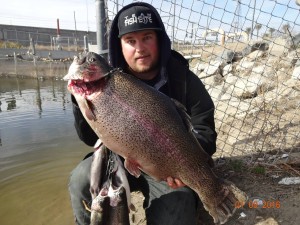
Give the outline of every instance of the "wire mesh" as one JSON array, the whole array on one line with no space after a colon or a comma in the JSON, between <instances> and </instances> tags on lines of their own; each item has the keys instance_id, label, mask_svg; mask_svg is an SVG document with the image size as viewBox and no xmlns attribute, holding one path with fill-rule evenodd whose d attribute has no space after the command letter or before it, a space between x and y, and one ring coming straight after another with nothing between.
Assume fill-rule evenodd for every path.
<instances>
[{"instance_id":1,"label":"wire mesh","mask_svg":"<svg viewBox=\"0 0 300 225\"><path fill-rule=\"evenodd\" d=\"M142 1L152 4L159 12L165 25L166 30L172 42L172 48L183 54L190 62L190 68L202 80L214 101L216 108L215 112L216 128L218 135L216 157L239 156L248 156L252 160L263 158L268 161L275 161L284 154L299 150L300 118L299 114L300 96L300 24L299 13L300 7L296 1L292 0L275 1L237 0L218 1L214 0L189 1L177 0L157 0L153 1ZM118 10L133 1L108 0L107 9L109 20L113 18Z\"/></svg>"}]
</instances>

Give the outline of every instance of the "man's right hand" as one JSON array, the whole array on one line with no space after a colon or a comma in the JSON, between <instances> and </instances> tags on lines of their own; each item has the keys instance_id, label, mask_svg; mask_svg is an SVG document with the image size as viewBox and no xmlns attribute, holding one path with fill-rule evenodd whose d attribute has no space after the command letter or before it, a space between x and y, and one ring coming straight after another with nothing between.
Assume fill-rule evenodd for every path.
<instances>
[{"instance_id":1,"label":"man's right hand","mask_svg":"<svg viewBox=\"0 0 300 225\"><path fill-rule=\"evenodd\" d=\"M167 184L172 188L175 189L186 186L180 179L175 178L175 179L171 177L167 177L166 182L167 180Z\"/></svg>"}]
</instances>

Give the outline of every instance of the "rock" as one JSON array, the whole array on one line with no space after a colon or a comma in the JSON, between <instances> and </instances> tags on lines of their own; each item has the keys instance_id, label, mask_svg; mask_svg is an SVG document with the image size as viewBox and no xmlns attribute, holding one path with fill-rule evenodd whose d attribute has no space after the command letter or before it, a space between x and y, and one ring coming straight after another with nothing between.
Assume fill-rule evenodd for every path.
<instances>
[{"instance_id":1,"label":"rock","mask_svg":"<svg viewBox=\"0 0 300 225\"><path fill-rule=\"evenodd\" d=\"M235 85L230 87L234 96L242 99L255 97L258 93L262 91L261 89L264 88L265 83L265 79L260 75L256 74L253 74L246 78L238 78L235 84Z\"/></svg>"},{"instance_id":2,"label":"rock","mask_svg":"<svg viewBox=\"0 0 300 225\"><path fill-rule=\"evenodd\" d=\"M238 71L240 71L245 70L253 68L254 64L256 63L252 61L252 62L247 61L246 57L245 59L244 57L237 66L236 69Z\"/></svg>"},{"instance_id":3,"label":"rock","mask_svg":"<svg viewBox=\"0 0 300 225\"><path fill-rule=\"evenodd\" d=\"M300 177L287 177L282 179L277 183L280 184L288 185L295 184L300 184Z\"/></svg>"},{"instance_id":4,"label":"rock","mask_svg":"<svg viewBox=\"0 0 300 225\"><path fill-rule=\"evenodd\" d=\"M223 68L222 73L222 75L225 76L231 73L233 69L232 66L233 68L232 64L228 64Z\"/></svg>"},{"instance_id":5,"label":"rock","mask_svg":"<svg viewBox=\"0 0 300 225\"><path fill-rule=\"evenodd\" d=\"M256 67L255 66L252 70L253 75L254 74L258 74L262 75L266 70L267 65L266 67L266 65L261 65Z\"/></svg>"},{"instance_id":6,"label":"rock","mask_svg":"<svg viewBox=\"0 0 300 225\"><path fill-rule=\"evenodd\" d=\"M292 77L294 79L296 79L300 80L300 66L298 67L297 67L293 70Z\"/></svg>"},{"instance_id":7,"label":"rock","mask_svg":"<svg viewBox=\"0 0 300 225\"><path fill-rule=\"evenodd\" d=\"M270 218L267 219L263 221L261 221L255 224L256 225L279 225L277 221L274 219L270 217Z\"/></svg>"},{"instance_id":8,"label":"rock","mask_svg":"<svg viewBox=\"0 0 300 225\"><path fill-rule=\"evenodd\" d=\"M207 75L205 72L201 72L198 77L200 78L202 82L206 85L212 86L221 85L219 84L223 83L224 79L222 75L218 74L211 75Z\"/></svg>"},{"instance_id":9,"label":"rock","mask_svg":"<svg viewBox=\"0 0 300 225\"><path fill-rule=\"evenodd\" d=\"M273 56L277 56L278 57L283 55L288 52L288 51L290 44L287 38L281 37L279 37L275 39L274 40L270 45L269 51L269 55Z\"/></svg>"},{"instance_id":10,"label":"rock","mask_svg":"<svg viewBox=\"0 0 300 225\"><path fill-rule=\"evenodd\" d=\"M211 61L208 63L204 63L198 64L194 70L194 71L197 70L197 72L195 74L202 80L205 85L213 86L218 85L222 83L224 79L222 75L220 74L221 70L220 68L223 63L221 62L223 61L216 60L215 61ZM200 74L199 72L200 70Z\"/></svg>"},{"instance_id":11,"label":"rock","mask_svg":"<svg viewBox=\"0 0 300 225\"><path fill-rule=\"evenodd\" d=\"M299 45L300 43L300 33L299 33L293 37L293 44L292 48L296 49Z\"/></svg>"},{"instance_id":12,"label":"rock","mask_svg":"<svg viewBox=\"0 0 300 225\"><path fill-rule=\"evenodd\" d=\"M204 70L205 71L202 71L208 75L212 75L216 74L220 72L220 69L219 69L222 64L222 61L211 61Z\"/></svg>"},{"instance_id":13,"label":"rock","mask_svg":"<svg viewBox=\"0 0 300 225\"><path fill-rule=\"evenodd\" d=\"M224 85L219 85L215 86L212 86L209 90L208 88L208 92L213 100L215 104L216 104L223 94L224 93L223 86Z\"/></svg>"},{"instance_id":14,"label":"rock","mask_svg":"<svg viewBox=\"0 0 300 225\"><path fill-rule=\"evenodd\" d=\"M246 58L250 61L254 61L261 57L265 54L265 51L259 50L255 50L257 51L254 51L248 55L247 56Z\"/></svg>"},{"instance_id":15,"label":"rock","mask_svg":"<svg viewBox=\"0 0 300 225\"><path fill-rule=\"evenodd\" d=\"M242 51L243 56L247 56L248 55L252 52L257 51L255 50L266 51L269 49L269 44L266 42L258 42L254 43L254 44L250 46L250 45L244 48Z\"/></svg>"},{"instance_id":16,"label":"rock","mask_svg":"<svg viewBox=\"0 0 300 225\"><path fill-rule=\"evenodd\" d=\"M236 81L237 83L238 77L231 74L229 74L229 75L225 77L225 87L227 87L226 90L229 86L234 85L235 85Z\"/></svg>"},{"instance_id":17,"label":"rock","mask_svg":"<svg viewBox=\"0 0 300 225\"><path fill-rule=\"evenodd\" d=\"M193 72L196 74L201 73L206 68L208 64L206 63L197 63L193 69Z\"/></svg>"},{"instance_id":18,"label":"rock","mask_svg":"<svg viewBox=\"0 0 300 225\"><path fill-rule=\"evenodd\" d=\"M300 51L295 50L290 52L289 52L286 58L285 57L285 61L286 61L292 65L290 66L295 66L298 61L299 61L300 55Z\"/></svg>"},{"instance_id":19,"label":"rock","mask_svg":"<svg viewBox=\"0 0 300 225\"><path fill-rule=\"evenodd\" d=\"M232 63L237 61L243 58L243 56L242 52L238 52L230 50L226 50L222 52L217 58L220 60L224 61L226 63Z\"/></svg>"}]
</instances>

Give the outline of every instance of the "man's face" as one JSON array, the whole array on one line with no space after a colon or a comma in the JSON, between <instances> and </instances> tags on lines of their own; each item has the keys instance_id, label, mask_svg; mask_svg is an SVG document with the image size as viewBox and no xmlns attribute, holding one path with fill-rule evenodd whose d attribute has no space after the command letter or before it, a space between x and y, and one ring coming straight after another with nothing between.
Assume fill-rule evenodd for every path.
<instances>
[{"instance_id":1,"label":"man's face","mask_svg":"<svg viewBox=\"0 0 300 225\"><path fill-rule=\"evenodd\" d=\"M154 72L156 73L158 69L159 53L158 46L157 33L153 30L142 30L144 31L139 31L126 34L121 37L121 45L123 54L126 61L133 73L143 79L152 79L156 74L152 73ZM148 77L144 77L143 74L148 74Z\"/></svg>"}]
</instances>

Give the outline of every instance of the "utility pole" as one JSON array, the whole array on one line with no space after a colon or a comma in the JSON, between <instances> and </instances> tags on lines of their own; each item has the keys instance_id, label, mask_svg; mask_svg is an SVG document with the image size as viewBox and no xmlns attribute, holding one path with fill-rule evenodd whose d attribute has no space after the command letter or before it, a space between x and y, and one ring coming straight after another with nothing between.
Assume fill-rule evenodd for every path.
<instances>
[{"instance_id":1,"label":"utility pole","mask_svg":"<svg viewBox=\"0 0 300 225\"><path fill-rule=\"evenodd\" d=\"M254 22L255 18L256 4L256 0L254 0L253 16L252 19L252 25L251 38L252 40L254 29Z\"/></svg>"},{"instance_id":2,"label":"utility pole","mask_svg":"<svg viewBox=\"0 0 300 225\"><path fill-rule=\"evenodd\" d=\"M108 54L108 50L107 31L107 21L105 10L105 4L104 0L95 0L96 10L96 17L97 37L97 53L101 55L105 58L107 59Z\"/></svg>"},{"instance_id":3,"label":"utility pole","mask_svg":"<svg viewBox=\"0 0 300 225\"><path fill-rule=\"evenodd\" d=\"M89 33L89 21L88 14L89 16L88 9L88 4L87 0L86 1L86 12L87 26L87 33Z\"/></svg>"},{"instance_id":4,"label":"utility pole","mask_svg":"<svg viewBox=\"0 0 300 225\"><path fill-rule=\"evenodd\" d=\"M175 20L176 6L176 0L174 0L173 15L173 21L172 36L172 49L176 48L175 47Z\"/></svg>"},{"instance_id":5,"label":"utility pole","mask_svg":"<svg viewBox=\"0 0 300 225\"><path fill-rule=\"evenodd\" d=\"M76 21L75 10L74 13L74 17L75 31L75 51L78 51L77 37L77 30Z\"/></svg>"},{"instance_id":6,"label":"utility pole","mask_svg":"<svg viewBox=\"0 0 300 225\"><path fill-rule=\"evenodd\" d=\"M237 15L236 21L233 22L234 26L234 32L239 32L240 27L240 23L241 9L241 0L234 0L232 1L237 1L237 6L235 11L235 15Z\"/></svg>"}]
</instances>

